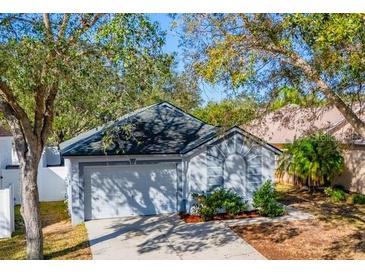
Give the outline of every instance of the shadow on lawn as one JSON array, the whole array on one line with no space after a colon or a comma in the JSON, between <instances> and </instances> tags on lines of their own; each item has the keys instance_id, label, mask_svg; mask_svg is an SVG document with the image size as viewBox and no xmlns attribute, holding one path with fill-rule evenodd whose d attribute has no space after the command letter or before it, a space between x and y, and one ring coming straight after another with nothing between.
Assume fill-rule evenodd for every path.
<instances>
[{"instance_id":1,"label":"shadow on lawn","mask_svg":"<svg viewBox=\"0 0 365 274\"><path fill-rule=\"evenodd\" d=\"M299 236L301 232L299 228L293 227L288 227L287 223L281 223L264 223L256 225L246 227L244 231L252 236L251 240L258 241L263 237L268 240L274 243L282 243L294 237ZM231 228L238 234L242 233L240 226L235 226Z\"/></svg>"},{"instance_id":2,"label":"shadow on lawn","mask_svg":"<svg viewBox=\"0 0 365 274\"><path fill-rule=\"evenodd\" d=\"M365 253L365 231L359 229L355 231L350 235L345 236L340 238L333 241L330 247L325 250L325 253L322 258L327 260L332 259L355 259L351 255L352 252L357 253Z\"/></svg>"},{"instance_id":3,"label":"shadow on lawn","mask_svg":"<svg viewBox=\"0 0 365 274\"><path fill-rule=\"evenodd\" d=\"M239 226L233 227L233 230L256 248L265 256L270 259L275 259L286 260L297 259L301 260L306 259L364 259L365 247L365 232L362 227L340 226L322 222L315 219L313 220L299 221L280 223L270 223L247 226Z\"/></svg>"},{"instance_id":4,"label":"shadow on lawn","mask_svg":"<svg viewBox=\"0 0 365 274\"><path fill-rule=\"evenodd\" d=\"M312 220L298 222L278 223L263 224L244 227L233 227L234 231L253 242L258 244L262 248L265 256L265 251L269 253L273 259L277 257L274 252L279 252L282 259L345 259L364 258L365 250L365 206L345 203L334 203L330 202L323 192L316 192L312 193L302 189L292 187L278 190L278 199L283 203L314 214L316 218ZM295 253L296 255L291 254L291 251Z\"/></svg>"},{"instance_id":5,"label":"shadow on lawn","mask_svg":"<svg viewBox=\"0 0 365 274\"><path fill-rule=\"evenodd\" d=\"M77 252L84 249L89 247L89 241L84 241L76 245L57 251L52 252L44 255L44 259L48 259L46 260L61 258L65 256L70 256L71 254L71 257L67 259L72 259L72 257L76 257L77 257ZM76 254L73 256L72 255L72 254Z\"/></svg>"},{"instance_id":6,"label":"shadow on lawn","mask_svg":"<svg viewBox=\"0 0 365 274\"><path fill-rule=\"evenodd\" d=\"M45 202L40 204L43 231L44 241L44 255L45 259L89 259L91 255L88 242L85 228L77 226L75 227L71 225L64 202L60 201L61 202ZM26 244L24 223L20 213L20 207L19 205L15 207L15 231L11 239L5 239L0 241L0 259L25 259L26 255Z\"/></svg>"},{"instance_id":7,"label":"shadow on lawn","mask_svg":"<svg viewBox=\"0 0 365 274\"><path fill-rule=\"evenodd\" d=\"M286 205L290 205L299 209L306 211L308 211L316 216L319 220L327 222L333 222L342 221L348 224L365 225L365 205L359 205L349 204L345 202L341 203L331 203L322 191L314 192L309 192L309 191L293 187L291 189L283 191L278 191L278 197L281 202Z\"/></svg>"}]
</instances>

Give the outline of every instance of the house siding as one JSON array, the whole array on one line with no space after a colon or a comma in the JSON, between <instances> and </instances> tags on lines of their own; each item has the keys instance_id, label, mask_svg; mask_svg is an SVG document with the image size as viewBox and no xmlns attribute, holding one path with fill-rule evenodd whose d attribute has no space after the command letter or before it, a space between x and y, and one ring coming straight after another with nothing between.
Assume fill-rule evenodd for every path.
<instances>
[{"instance_id":1,"label":"house siding","mask_svg":"<svg viewBox=\"0 0 365 274\"><path fill-rule=\"evenodd\" d=\"M186 187L185 195L186 207L186 212L191 212L191 209L194 203L191 193L202 193L207 191L207 165L206 152L206 148L204 148L184 161L186 161L186 174L187 174L185 183Z\"/></svg>"},{"instance_id":2,"label":"house siding","mask_svg":"<svg viewBox=\"0 0 365 274\"><path fill-rule=\"evenodd\" d=\"M85 221L85 198L83 166L106 165L112 165L124 163L128 164L152 164L157 163L172 162L176 163L177 185L176 197L177 206L176 211L191 213L194 203L191 193L205 193L211 191L218 186L231 187L251 205L253 193L259 188L266 179L273 180L275 164L275 153L266 146L244 135L238 131L233 131L223 137L204 145L190 153L185 155L137 155L114 156L80 157L66 157L64 162L69 173L68 182L68 199L70 203L69 208L71 215L73 225ZM245 170L243 182L246 186L236 185L231 185L231 176L236 176L235 172L241 172ZM241 162L241 166L235 167L235 160L231 163L234 167L228 168L226 159L231 159L233 154L234 159Z\"/></svg>"},{"instance_id":3,"label":"house siding","mask_svg":"<svg viewBox=\"0 0 365 274\"><path fill-rule=\"evenodd\" d=\"M274 181L275 165L275 153L259 144L251 139L237 132L208 146L201 148L198 152L187 159L187 183L188 188L187 195L187 211L191 213L194 203L191 193L201 193L208 192L219 186L230 188L226 180L233 174L228 174L225 170L225 163L227 158L233 155L240 155L243 159L246 166L245 170L246 180L246 184L245 188L233 189L246 200L252 209L252 202L253 194L262 184L266 180Z\"/></svg>"},{"instance_id":4,"label":"house siding","mask_svg":"<svg viewBox=\"0 0 365 274\"><path fill-rule=\"evenodd\" d=\"M355 192L365 194L365 146L354 146L354 147L344 150L343 154L345 162L345 169L341 175L334 178L334 185L340 185L351 192Z\"/></svg>"}]
</instances>

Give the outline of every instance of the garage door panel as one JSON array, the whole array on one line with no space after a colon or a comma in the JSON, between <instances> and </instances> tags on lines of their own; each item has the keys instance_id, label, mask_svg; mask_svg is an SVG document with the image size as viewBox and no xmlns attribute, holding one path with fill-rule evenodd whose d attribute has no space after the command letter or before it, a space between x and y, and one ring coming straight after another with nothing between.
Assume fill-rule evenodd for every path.
<instances>
[{"instance_id":1,"label":"garage door panel","mask_svg":"<svg viewBox=\"0 0 365 274\"><path fill-rule=\"evenodd\" d=\"M150 215L154 214L176 212L176 198L177 186L176 165L145 165L141 166L120 166L86 167L85 172L86 184L90 184L90 193L86 199L90 199L89 205L90 209L85 211L87 217L93 219L127 216L138 215Z\"/></svg>"}]
</instances>

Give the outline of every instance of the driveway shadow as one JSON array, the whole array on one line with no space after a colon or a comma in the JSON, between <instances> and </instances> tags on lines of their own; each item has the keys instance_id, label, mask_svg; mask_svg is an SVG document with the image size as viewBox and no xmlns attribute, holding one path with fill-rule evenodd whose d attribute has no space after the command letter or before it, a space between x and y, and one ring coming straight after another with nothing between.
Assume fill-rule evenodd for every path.
<instances>
[{"instance_id":1,"label":"driveway shadow","mask_svg":"<svg viewBox=\"0 0 365 274\"><path fill-rule=\"evenodd\" d=\"M230 244L238 239L237 235L227 227L220 223L214 222L210 222L194 224L188 224L183 222L176 213L173 215L165 215L153 216L135 217L116 219L110 221L98 220L91 224L87 224L89 234L94 234L93 230L103 231L107 233L90 239L91 247L111 240L113 241L117 239L121 245L126 244L130 240L136 243L137 252L140 254L147 253L164 248L168 246L178 254L186 252L191 253L197 253L212 248L221 247ZM104 227L101 226L106 223Z\"/></svg>"}]
</instances>

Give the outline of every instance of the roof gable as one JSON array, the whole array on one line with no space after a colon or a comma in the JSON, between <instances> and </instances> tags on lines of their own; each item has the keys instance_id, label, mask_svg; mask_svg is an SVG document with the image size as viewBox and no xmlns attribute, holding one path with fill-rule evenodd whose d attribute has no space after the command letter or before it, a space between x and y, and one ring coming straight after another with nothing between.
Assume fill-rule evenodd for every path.
<instances>
[{"instance_id":1,"label":"roof gable","mask_svg":"<svg viewBox=\"0 0 365 274\"><path fill-rule=\"evenodd\" d=\"M282 151L278 148L268 143L263 140L239 127L235 126L233 126L233 127L229 129L222 132L217 131L215 135L210 137L211 138L207 139L193 147L192 146L189 150L185 150L184 153L188 154L192 154L197 149L199 149L204 146L208 146L225 138L232 136L232 135L237 133L244 137L249 139L253 142L270 151L278 155L282 153Z\"/></svg>"},{"instance_id":2,"label":"roof gable","mask_svg":"<svg viewBox=\"0 0 365 274\"><path fill-rule=\"evenodd\" d=\"M122 117L115 122L96 129L92 130L65 143L61 147L63 156L121 155L126 154L180 154L194 142L205 139L217 132L217 128L207 124L167 102L163 102L136 111ZM106 135L110 141L106 147L104 140Z\"/></svg>"},{"instance_id":3,"label":"roof gable","mask_svg":"<svg viewBox=\"0 0 365 274\"><path fill-rule=\"evenodd\" d=\"M288 105L284 107L268 114L263 117L258 119L247 125L241 126L246 130L251 133L270 143L279 144L291 143L296 139L314 132L323 131L321 132L326 132L336 137L336 139L344 143L351 141L347 137L355 133L351 126L344 118L342 114L334 107L302 108L296 105ZM352 108L356 113L360 114L360 109L357 105ZM365 113L359 116L365 121ZM344 132L346 128L346 134Z\"/></svg>"}]
</instances>

